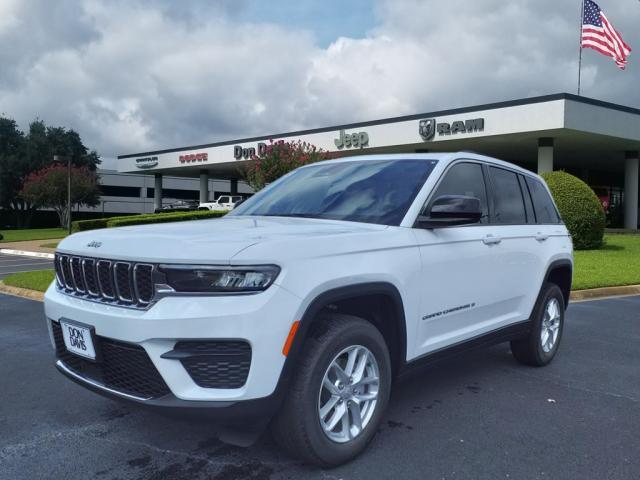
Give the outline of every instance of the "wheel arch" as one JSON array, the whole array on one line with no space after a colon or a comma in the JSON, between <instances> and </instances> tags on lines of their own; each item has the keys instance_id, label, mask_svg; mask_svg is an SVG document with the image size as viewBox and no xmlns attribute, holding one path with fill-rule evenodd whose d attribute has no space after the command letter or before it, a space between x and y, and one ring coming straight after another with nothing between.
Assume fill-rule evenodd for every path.
<instances>
[{"instance_id":1,"label":"wheel arch","mask_svg":"<svg viewBox=\"0 0 640 480\"><path fill-rule=\"evenodd\" d=\"M565 306L565 310L568 307L570 296L572 282L573 266L572 262L567 259L561 259L552 262L547 269L544 279L543 284L548 282L556 284L561 290L563 294Z\"/></svg>"},{"instance_id":2,"label":"wheel arch","mask_svg":"<svg viewBox=\"0 0 640 480\"><path fill-rule=\"evenodd\" d=\"M311 301L301 317L300 322L283 368L280 381L288 382L296 364L296 360L302 352L304 342L319 324L316 320L322 311L351 314L367 320L379 329L385 338L392 360L392 368L395 375L406 362L407 340L406 324L404 306L400 292L393 284L386 282L370 282L344 286L328 290L319 294Z\"/></svg>"}]
</instances>

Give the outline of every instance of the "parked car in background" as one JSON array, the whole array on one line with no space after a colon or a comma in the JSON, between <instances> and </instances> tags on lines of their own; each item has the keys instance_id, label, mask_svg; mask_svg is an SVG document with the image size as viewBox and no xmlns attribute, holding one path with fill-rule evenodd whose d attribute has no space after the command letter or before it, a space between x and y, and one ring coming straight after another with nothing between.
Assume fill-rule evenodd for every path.
<instances>
[{"instance_id":1,"label":"parked car in background","mask_svg":"<svg viewBox=\"0 0 640 480\"><path fill-rule=\"evenodd\" d=\"M184 211L197 210L200 202L193 200L179 200L170 204L163 205L160 209L155 209L154 213L159 213L177 211Z\"/></svg>"},{"instance_id":2,"label":"parked car in background","mask_svg":"<svg viewBox=\"0 0 640 480\"><path fill-rule=\"evenodd\" d=\"M608 213L611 206L611 190L607 187L601 187L595 186L591 187L594 192L599 199L603 208L606 213Z\"/></svg>"},{"instance_id":3,"label":"parked car in background","mask_svg":"<svg viewBox=\"0 0 640 480\"><path fill-rule=\"evenodd\" d=\"M213 202L201 203L198 208L200 210L225 211L224 210L230 211L243 201L243 196L224 195L219 197Z\"/></svg>"},{"instance_id":4,"label":"parked car in background","mask_svg":"<svg viewBox=\"0 0 640 480\"><path fill-rule=\"evenodd\" d=\"M413 366L474 347L509 341L514 357L523 364L541 367L552 361L560 345L572 279L572 242L545 183L534 173L505 162L470 153L411 154L346 157L304 166L277 180L221 219L96 230L74 234L61 241L55 256L56 280L45 293L45 312L58 370L76 383L109 397L168 410L204 411L219 422L256 435L270 424L276 441L293 456L324 467L339 465L357 456L374 437L385 414L394 380ZM221 439L240 444L236 429L233 435L218 429Z\"/></svg>"}]
</instances>

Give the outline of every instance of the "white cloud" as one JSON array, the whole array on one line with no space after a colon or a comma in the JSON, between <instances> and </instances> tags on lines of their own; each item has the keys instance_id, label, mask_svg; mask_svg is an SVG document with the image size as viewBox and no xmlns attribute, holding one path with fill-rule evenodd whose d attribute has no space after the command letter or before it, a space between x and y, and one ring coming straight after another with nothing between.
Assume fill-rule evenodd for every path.
<instances>
[{"instance_id":1,"label":"white cloud","mask_svg":"<svg viewBox=\"0 0 640 480\"><path fill-rule=\"evenodd\" d=\"M197 2L191 10L163 0L99 2L95 0L27 1L6 1L0 4L0 44L14 46L0 51L0 112L15 118L24 126L35 117L78 130L86 143L107 158L117 154L335 124L563 91L576 91L579 13L570 2L515 0L507 3L497 0L464 1L379 0L375 9L379 23L365 39L339 38L325 50L314 44L313 35L283 21L278 25L244 21L236 3ZM640 6L615 6L606 13L635 49L627 72L619 72L610 60L585 51L584 87L586 95L640 107L640 94L637 89L640 39L635 26L640 18Z\"/></svg>"}]
</instances>

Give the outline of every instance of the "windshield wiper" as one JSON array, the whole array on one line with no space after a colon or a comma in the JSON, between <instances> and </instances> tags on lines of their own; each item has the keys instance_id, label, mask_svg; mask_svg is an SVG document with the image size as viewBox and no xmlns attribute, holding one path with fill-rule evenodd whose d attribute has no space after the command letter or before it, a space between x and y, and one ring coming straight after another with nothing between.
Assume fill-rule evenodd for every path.
<instances>
[{"instance_id":1,"label":"windshield wiper","mask_svg":"<svg viewBox=\"0 0 640 480\"><path fill-rule=\"evenodd\" d=\"M299 213L275 213L273 214L262 214L259 216L266 216L270 217L272 216L283 217L304 218L322 218L322 217L315 215L311 214Z\"/></svg>"}]
</instances>

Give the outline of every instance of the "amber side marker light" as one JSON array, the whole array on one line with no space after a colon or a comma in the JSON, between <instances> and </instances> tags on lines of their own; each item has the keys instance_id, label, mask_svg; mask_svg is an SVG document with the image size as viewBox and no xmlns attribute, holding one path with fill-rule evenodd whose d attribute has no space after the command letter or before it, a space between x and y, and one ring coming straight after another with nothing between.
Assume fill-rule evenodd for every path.
<instances>
[{"instance_id":1,"label":"amber side marker light","mask_svg":"<svg viewBox=\"0 0 640 480\"><path fill-rule=\"evenodd\" d=\"M296 333L300 322L299 320L296 320L292 325L290 329L289 333L283 347L282 352L284 356L288 356L291 347Z\"/></svg>"}]
</instances>

